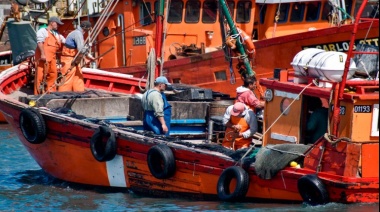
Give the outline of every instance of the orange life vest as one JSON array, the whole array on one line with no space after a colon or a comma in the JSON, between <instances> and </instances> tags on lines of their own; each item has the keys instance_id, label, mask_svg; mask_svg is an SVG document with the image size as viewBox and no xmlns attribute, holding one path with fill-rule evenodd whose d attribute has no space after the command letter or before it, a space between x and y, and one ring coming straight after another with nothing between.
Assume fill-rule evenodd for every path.
<instances>
[{"instance_id":1,"label":"orange life vest","mask_svg":"<svg viewBox=\"0 0 380 212\"><path fill-rule=\"evenodd\" d=\"M250 147L248 146L252 143L252 138L247 138L241 137L237 138L233 138L234 133L234 129L230 128L232 127L227 127L226 131L225 132L225 137L222 144L224 147L231 148L235 150L242 148ZM250 127L244 118L244 117L231 116L230 119L231 124L236 125L240 125L241 127L242 128L238 131L241 133L247 131Z\"/></svg>"}]
</instances>

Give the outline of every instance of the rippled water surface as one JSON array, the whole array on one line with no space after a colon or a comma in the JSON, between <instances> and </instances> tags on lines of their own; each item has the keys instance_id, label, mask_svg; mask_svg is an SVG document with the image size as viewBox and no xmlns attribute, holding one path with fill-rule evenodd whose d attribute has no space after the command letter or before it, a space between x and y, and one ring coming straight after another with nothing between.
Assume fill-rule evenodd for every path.
<instances>
[{"instance_id":1,"label":"rippled water surface","mask_svg":"<svg viewBox=\"0 0 380 212\"><path fill-rule=\"evenodd\" d=\"M322 206L311 207L303 204L299 204L241 203L227 203L215 201L195 201L184 199L170 199L152 198L136 195L127 191L111 191L106 188L93 187L74 184L55 179L44 172L33 159L26 150L8 124L0 124L0 139L1 143L0 150L0 211L107 211L276 211L280 212L285 211L360 211L364 212L379 211L379 204L358 204L348 205L332 203Z\"/></svg>"}]
</instances>

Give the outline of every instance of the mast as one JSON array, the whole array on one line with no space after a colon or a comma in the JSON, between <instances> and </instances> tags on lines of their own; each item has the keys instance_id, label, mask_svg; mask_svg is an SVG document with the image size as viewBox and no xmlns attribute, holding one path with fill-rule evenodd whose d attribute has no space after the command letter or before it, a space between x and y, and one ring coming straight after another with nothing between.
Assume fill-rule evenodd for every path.
<instances>
[{"instance_id":1,"label":"mast","mask_svg":"<svg viewBox=\"0 0 380 212\"><path fill-rule=\"evenodd\" d=\"M229 26L231 33L231 34L235 35L239 34L239 33L236 28L236 26L233 21L227 5L225 0L218 0L219 2L220 7L221 11L225 17ZM240 54L244 56L243 60L245 67L247 71L248 76L253 76L254 74L249 62L248 57L244 48L243 44L241 43L242 39L236 39L236 45L238 50Z\"/></svg>"},{"instance_id":2,"label":"mast","mask_svg":"<svg viewBox=\"0 0 380 212\"><path fill-rule=\"evenodd\" d=\"M158 0L158 10L156 16L156 35L155 44L156 54L156 58L161 58L162 54L163 34L163 23L164 17L163 19L164 4L164 0ZM161 70L160 72L162 65L163 67L163 61L157 61L155 69L155 76L157 77L162 75Z\"/></svg>"}]
</instances>

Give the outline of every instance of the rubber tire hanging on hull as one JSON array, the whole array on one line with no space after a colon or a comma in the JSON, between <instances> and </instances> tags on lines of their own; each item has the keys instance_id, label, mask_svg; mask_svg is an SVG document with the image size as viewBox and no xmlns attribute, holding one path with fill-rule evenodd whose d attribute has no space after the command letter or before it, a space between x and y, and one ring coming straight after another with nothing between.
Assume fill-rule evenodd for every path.
<instances>
[{"instance_id":1,"label":"rubber tire hanging on hull","mask_svg":"<svg viewBox=\"0 0 380 212\"><path fill-rule=\"evenodd\" d=\"M117 149L117 145L115 135L113 131L109 127L103 126L99 126L99 127L95 132L91 138L90 143L90 145L91 151L95 159L100 162L103 162L112 160L116 155Z\"/></svg>"},{"instance_id":2,"label":"rubber tire hanging on hull","mask_svg":"<svg viewBox=\"0 0 380 212\"><path fill-rule=\"evenodd\" d=\"M329 202L329 196L325 186L321 180L320 178L319 178L315 175L305 175L300 178L297 183L298 189L299 192L304 202L310 205L318 205L325 204Z\"/></svg>"},{"instance_id":3,"label":"rubber tire hanging on hull","mask_svg":"<svg viewBox=\"0 0 380 212\"><path fill-rule=\"evenodd\" d=\"M47 132L46 125L44 120L42 116L39 112L38 110L31 108L26 108L21 111L19 118L19 123L22 133L27 141L31 143L32 144L38 144L42 143L46 140Z\"/></svg>"},{"instance_id":4,"label":"rubber tire hanging on hull","mask_svg":"<svg viewBox=\"0 0 380 212\"><path fill-rule=\"evenodd\" d=\"M249 176L247 172L243 169L240 167L236 166L232 166L224 170L219 178L217 185L217 193L220 200L227 201L237 201L241 200L245 197L248 190L249 184ZM230 191L230 186L232 179L236 179L236 184L235 188L233 192Z\"/></svg>"},{"instance_id":5,"label":"rubber tire hanging on hull","mask_svg":"<svg viewBox=\"0 0 380 212\"><path fill-rule=\"evenodd\" d=\"M172 151L168 146L163 144L159 144L154 146L149 149L147 156L147 161L149 169L151 173L155 178L160 179L166 179L171 177L174 175L176 168L175 159L174 155Z\"/></svg>"}]
</instances>

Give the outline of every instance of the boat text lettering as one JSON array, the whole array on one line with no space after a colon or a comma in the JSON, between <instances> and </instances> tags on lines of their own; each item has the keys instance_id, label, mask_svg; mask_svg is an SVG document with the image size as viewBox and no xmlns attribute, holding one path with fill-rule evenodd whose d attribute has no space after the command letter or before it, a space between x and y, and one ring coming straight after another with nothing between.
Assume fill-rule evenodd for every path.
<instances>
[{"instance_id":1,"label":"boat text lettering","mask_svg":"<svg viewBox=\"0 0 380 212\"><path fill-rule=\"evenodd\" d=\"M346 109L346 107L344 106L340 106L340 110L339 115L345 115ZM331 107L331 110L335 109L334 108L333 104Z\"/></svg>"},{"instance_id":2,"label":"boat text lettering","mask_svg":"<svg viewBox=\"0 0 380 212\"><path fill-rule=\"evenodd\" d=\"M371 105L355 105L354 108L354 113L371 113L372 109L371 111Z\"/></svg>"},{"instance_id":3,"label":"boat text lettering","mask_svg":"<svg viewBox=\"0 0 380 212\"><path fill-rule=\"evenodd\" d=\"M146 37L144 36L135 36L137 37L133 37L133 44L134 46L141 45L146 45Z\"/></svg>"},{"instance_id":4,"label":"boat text lettering","mask_svg":"<svg viewBox=\"0 0 380 212\"><path fill-rule=\"evenodd\" d=\"M339 42L320 44L308 46L303 46L302 49L314 48L326 50L324 51L332 51L343 52L347 52L349 48L349 40L345 41ZM354 49L355 50L357 45L360 44L364 44L376 46L378 47L378 38L371 38L369 39L365 39L367 40L361 39L355 40Z\"/></svg>"}]
</instances>

